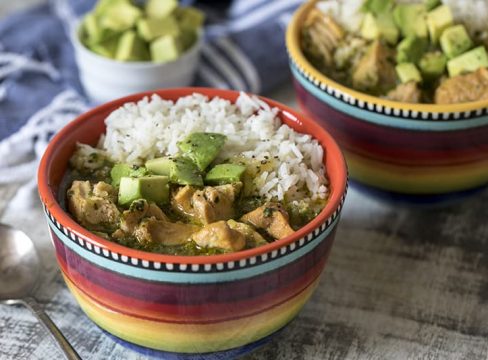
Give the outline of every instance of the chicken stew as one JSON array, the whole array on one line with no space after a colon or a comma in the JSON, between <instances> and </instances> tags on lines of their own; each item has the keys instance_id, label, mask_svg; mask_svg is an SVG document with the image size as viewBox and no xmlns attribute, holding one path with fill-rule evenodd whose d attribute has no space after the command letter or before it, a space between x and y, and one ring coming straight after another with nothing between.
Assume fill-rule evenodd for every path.
<instances>
[{"instance_id":1,"label":"chicken stew","mask_svg":"<svg viewBox=\"0 0 488 360\"><path fill-rule=\"evenodd\" d=\"M451 8L439 0L427 0L409 3L393 0L365 0L361 9L362 19L358 30L346 30L347 26L330 13L320 10L320 2L308 15L303 25L301 35L301 46L308 60L320 71L335 81L361 92L399 102L448 104L459 103L488 99L488 55L486 49L486 36L470 30L468 24L456 23Z\"/></svg>"},{"instance_id":2,"label":"chicken stew","mask_svg":"<svg viewBox=\"0 0 488 360\"><path fill-rule=\"evenodd\" d=\"M156 158L146 161L144 165L115 164L100 152L93 151L89 152L81 145L71 158L66 199L67 209L78 223L99 236L123 245L140 250L175 255L212 255L254 248L288 236L316 217L325 205L326 199L317 199L309 202L279 201L256 195L249 189L250 179L266 165L261 162L257 164L237 156L217 163L216 158L226 140L224 135L212 133L193 133L178 144L180 152L177 156Z\"/></svg>"}]
</instances>

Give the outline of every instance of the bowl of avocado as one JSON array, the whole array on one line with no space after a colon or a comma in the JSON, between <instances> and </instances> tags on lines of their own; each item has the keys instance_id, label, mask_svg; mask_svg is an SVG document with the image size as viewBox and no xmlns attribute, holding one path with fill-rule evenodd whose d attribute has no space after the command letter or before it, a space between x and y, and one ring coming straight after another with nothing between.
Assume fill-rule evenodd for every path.
<instances>
[{"instance_id":1,"label":"bowl of avocado","mask_svg":"<svg viewBox=\"0 0 488 360\"><path fill-rule=\"evenodd\" d=\"M419 204L437 204L459 199L485 188L488 184L488 45L485 37L488 33L488 27L475 29L466 15L461 16L451 0L426 0L414 2L395 0L371 0L338 2L329 0L315 0L304 3L295 13L287 28L286 42L298 103L304 112L318 122L336 138L345 153L352 182L360 189L382 199Z\"/></svg>"},{"instance_id":2,"label":"bowl of avocado","mask_svg":"<svg viewBox=\"0 0 488 360\"><path fill-rule=\"evenodd\" d=\"M93 9L84 16L75 28L72 38L81 81L88 96L96 102L103 102L138 92L156 89L191 85L198 63L203 34L204 14L196 8L180 6L177 0L149 0L142 2L131 0L100 0Z\"/></svg>"}]
</instances>

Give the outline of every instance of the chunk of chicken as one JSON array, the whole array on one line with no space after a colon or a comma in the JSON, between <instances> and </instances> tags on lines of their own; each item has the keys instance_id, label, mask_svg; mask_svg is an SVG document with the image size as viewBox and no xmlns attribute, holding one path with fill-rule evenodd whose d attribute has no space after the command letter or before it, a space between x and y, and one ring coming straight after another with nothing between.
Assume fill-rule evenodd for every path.
<instances>
[{"instance_id":1,"label":"chunk of chicken","mask_svg":"<svg viewBox=\"0 0 488 360\"><path fill-rule=\"evenodd\" d=\"M205 248L209 247L222 249L230 252L242 250L246 244L246 238L242 232L232 229L226 221L219 221L207 225L197 232L192 235L192 240L198 245Z\"/></svg>"},{"instance_id":2,"label":"chunk of chicken","mask_svg":"<svg viewBox=\"0 0 488 360\"><path fill-rule=\"evenodd\" d=\"M192 199L195 212L203 224L208 224L216 221L229 219L233 217L235 212L234 205L235 200L242 186L242 182L233 184L222 185L213 187L207 186L202 190L195 192Z\"/></svg>"},{"instance_id":3,"label":"chunk of chicken","mask_svg":"<svg viewBox=\"0 0 488 360\"><path fill-rule=\"evenodd\" d=\"M242 187L242 183L238 183L216 186L215 187L207 186L202 190L198 190L194 187L188 186L179 189L174 195L171 201L172 207L180 214L191 219L192 221L203 224L209 224L221 220L226 220L232 218L235 214L234 203Z\"/></svg>"},{"instance_id":4,"label":"chunk of chicken","mask_svg":"<svg viewBox=\"0 0 488 360\"><path fill-rule=\"evenodd\" d=\"M306 33L310 38L314 53L321 58L324 64L328 66L332 65L334 51L337 47L339 43L344 37L345 33L339 24L336 23L330 15L325 14L319 10L314 8L309 13L304 23L304 29Z\"/></svg>"},{"instance_id":5,"label":"chunk of chicken","mask_svg":"<svg viewBox=\"0 0 488 360\"><path fill-rule=\"evenodd\" d=\"M290 226L288 222L289 218L287 212L278 204L268 203L242 216L240 220L245 223L252 225L257 228L265 230L269 235L276 239L281 239L294 233L294 230Z\"/></svg>"},{"instance_id":6,"label":"chunk of chicken","mask_svg":"<svg viewBox=\"0 0 488 360\"><path fill-rule=\"evenodd\" d=\"M166 220L158 220L153 217L143 219L139 225L133 230L133 235L137 240L140 243L144 245L155 244L153 243L169 246L183 245L190 239L192 235L200 229L198 226L189 224L179 223L173 223Z\"/></svg>"},{"instance_id":7,"label":"chunk of chicken","mask_svg":"<svg viewBox=\"0 0 488 360\"><path fill-rule=\"evenodd\" d=\"M154 203L150 203L147 210L146 215L148 217L153 217L158 220L161 220L170 221L164 212Z\"/></svg>"},{"instance_id":8,"label":"chunk of chicken","mask_svg":"<svg viewBox=\"0 0 488 360\"><path fill-rule=\"evenodd\" d=\"M114 203L118 202L117 201L118 193L117 195L117 190L111 185L107 183L100 181L93 186L93 194L96 196L108 199L109 200Z\"/></svg>"},{"instance_id":9,"label":"chunk of chicken","mask_svg":"<svg viewBox=\"0 0 488 360\"><path fill-rule=\"evenodd\" d=\"M384 93L395 87L397 78L394 63L394 51L387 47L377 40L371 44L365 55L357 63L353 70L352 77L353 87L358 90L376 93Z\"/></svg>"},{"instance_id":10,"label":"chunk of chicken","mask_svg":"<svg viewBox=\"0 0 488 360\"><path fill-rule=\"evenodd\" d=\"M238 231L244 235L246 240L246 248L254 248L268 243L252 226L244 223L236 221L232 219L227 221L227 223L231 229Z\"/></svg>"},{"instance_id":11,"label":"chunk of chicken","mask_svg":"<svg viewBox=\"0 0 488 360\"><path fill-rule=\"evenodd\" d=\"M111 235L117 238L125 238L127 235L135 237L139 243L146 245L158 243L171 246L184 244L199 227L194 225L179 223L175 223L171 222L160 208L155 203L148 203L144 198L133 202L128 210L124 211L121 216L120 229Z\"/></svg>"},{"instance_id":12,"label":"chunk of chicken","mask_svg":"<svg viewBox=\"0 0 488 360\"><path fill-rule=\"evenodd\" d=\"M451 104L468 102L480 100L488 99L488 69L484 68L481 68L474 72L464 75L459 75L448 79L442 82L437 89L435 95L435 103L440 104Z\"/></svg>"},{"instance_id":13,"label":"chunk of chicken","mask_svg":"<svg viewBox=\"0 0 488 360\"><path fill-rule=\"evenodd\" d=\"M404 83L399 85L394 89L387 94L386 98L390 100L409 103L420 103L421 99L421 91L418 87L416 82L410 81L411 82Z\"/></svg>"},{"instance_id":14,"label":"chunk of chicken","mask_svg":"<svg viewBox=\"0 0 488 360\"><path fill-rule=\"evenodd\" d=\"M143 218L148 217L152 217L158 220L162 220L169 221L169 220L160 208L156 204L152 203L148 204L148 202L144 199L138 199L140 200L133 201L129 209L124 211L121 216L120 227L124 232L129 233L133 233L135 229L139 224Z\"/></svg>"},{"instance_id":15,"label":"chunk of chicken","mask_svg":"<svg viewBox=\"0 0 488 360\"><path fill-rule=\"evenodd\" d=\"M176 190L171 198L171 205L174 210L181 215L182 215L193 220L195 217L192 201L192 198L197 189L191 186L187 185L188 186L181 187Z\"/></svg>"},{"instance_id":16,"label":"chunk of chicken","mask_svg":"<svg viewBox=\"0 0 488 360\"><path fill-rule=\"evenodd\" d=\"M93 186L89 181L73 181L71 188L67 191L68 205L70 211L80 224L90 230L95 230L104 232L117 227L120 217L120 213L115 203L116 197L116 191L111 185L101 182L98 183Z\"/></svg>"}]
</instances>

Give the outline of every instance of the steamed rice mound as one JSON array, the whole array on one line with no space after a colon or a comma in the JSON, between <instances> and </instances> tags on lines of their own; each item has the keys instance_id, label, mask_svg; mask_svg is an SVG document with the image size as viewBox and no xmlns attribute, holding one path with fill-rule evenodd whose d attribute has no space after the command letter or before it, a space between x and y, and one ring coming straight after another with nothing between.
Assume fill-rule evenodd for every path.
<instances>
[{"instance_id":1,"label":"steamed rice mound","mask_svg":"<svg viewBox=\"0 0 488 360\"><path fill-rule=\"evenodd\" d=\"M278 116L279 109L271 108L259 98L242 93L234 105L228 100L216 97L211 99L203 95L197 93L179 99L175 102L163 99L155 94L136 103L128 103L111 113L106 120L107 130L99 145L110 159L116 162L138 164L155 157L173 155L178 152L177 143L192 132L211 132L224 134L229 138L220 154L226 157L217 160L237 158L243 159L253 164L266 164L255 173L252 181L255 194L271 200L304 201L326 199L328 194L327 181L323 161L323 149L318 142L309 135L301 134L281 122Z\"/></svg>"}]
</instances>

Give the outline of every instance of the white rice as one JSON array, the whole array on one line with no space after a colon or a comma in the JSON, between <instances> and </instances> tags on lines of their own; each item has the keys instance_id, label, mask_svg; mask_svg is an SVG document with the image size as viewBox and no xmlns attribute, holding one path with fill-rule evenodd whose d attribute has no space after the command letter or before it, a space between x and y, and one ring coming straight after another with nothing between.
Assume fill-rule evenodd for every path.
<instances>
[{"instance_id":1,"label":"white rice","mask_svg":"<svg viewBox=\"0 0 488 360\"><path fill-rule=\"evenodd\" d=\"M444 4L449 6L454 16L456 22L461 22L467 27L471 34L480 33L486 34L488 28L487 24L488 20L488 0L443 0Z\"/></svg>"},{"instance_id":2,"label":"white rice","mask_svg":"<svg viewBox=\"0 0 488 360\"><path fill-rule=\"evenodd\" d=\"M269 170L261 173L254 180L256 193L269 199L283 200L285 198L294 200L313 199L326 199L328 191L323 162L323 149L318 142L309 135L300 134L281 122L277 116L279 109L271 108L258 98L241 92L236 104L217 97L211 99L196 93L190 96L183 97L174 102L162 99L157 94L136 103L128 103L111 113L105 120L107 127L106 136L101 139L100 146L113 161L139 164L148 159L160 156L173 155L178 152L177 142L193 132L213 132L225 134L228 139L221 153L222 159L238 155L257 160L276 159Z\"/></svg>"},{"instance_id":3,"label":"white rice","mask_svg":"<svg viewBox=\"0 0 488 360\"><path fill-rule=\"evenodd\" d=\"M330 15L342 26L347 30L351 32L357 32L360 28L363 17L363 15L360 10L364 1L365 0L329 0L325 1L319 1L316 6L319 9L325 13Z\"/></svg>"}]
</instances>

